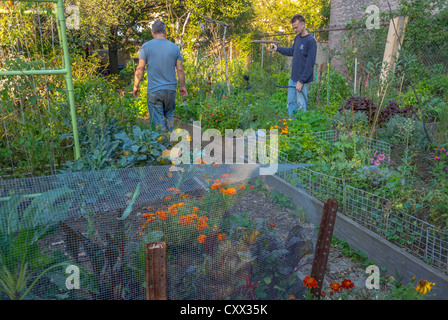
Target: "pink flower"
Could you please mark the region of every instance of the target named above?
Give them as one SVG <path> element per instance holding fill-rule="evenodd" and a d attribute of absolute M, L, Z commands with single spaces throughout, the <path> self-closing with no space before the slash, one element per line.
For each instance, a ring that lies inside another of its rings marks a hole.
<path fill-rule="evenodd" d="M 376 150 L 373 156 L 374 157 L 376 157 L 377 153 L 377 152 Z"/>
<path fill-rule="evenodd" d="M 436 156 L 435 155 L 434 160 L 440 160 L 440 157 Z"/>
<path fill-rule="evenodd" d="M 446 151 L 445 148 L 441 148 L 440 150 L 441 152 L 445 152 Z"/>
<path fill-rule="evenodd" d="M 374 160 L 374 165 L 379 166 L 380 165 L 380 161 L 376 160 L 375 162 Z"/>
<path fill-rule="evenodd" d="M 374 163 L 374 158 L 369 159 L 371 160 L 371 165 L 375 164 Z"/>
<path fill-rule="evenodd" d="M 218 122 L 218 120 L 215 120 L 215 122 Z"/>
<path fill-rule="evenodd" d="M 230 118 L 232 118 L 232 115 L 230 115 Z"/>
<path fill-rule="evenodd" d="M 384 154 L 380 154 L 378 157 L 378 160 L 382 161 L 385 160 L 385 155 Z"/>
<path fill-rule="evenodd" d="M 227 96 L 222 96 L 222 99 L 225 99 L 226 97 Z"/>

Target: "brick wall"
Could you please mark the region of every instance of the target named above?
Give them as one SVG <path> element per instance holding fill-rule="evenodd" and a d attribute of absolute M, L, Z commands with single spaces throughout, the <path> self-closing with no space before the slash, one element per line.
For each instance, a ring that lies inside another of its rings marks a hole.
<path fill-rule="evenodd" d="M 377 5 L 380 10 L 380 20 L 381 18 L 381 13 L 389 12 L 389 8 L 387 0 L 331 0 L 331 7 L 330 24 L 329 29 L 335 29 L 344 28 L 347 22 L 354 18 L 357 19 L 367 18 L 367 14 L 365 12 L 365 8 L 370 5 Z M 338 50 L 341 46 L 342 38 L 344 31 L 330 31 L 328 46 L 331 51 Z M 346 72 L 342 59 L 332 55 L 331 63 L 337 71 L 345 74 Z M 389 0 L 392 10 L 398 9 L 399 0 Z M 387 23 L 387 26 L 380 26 L 383 28 L 388 28 L 388 21 L 381 20 L 382 23 Z"/>

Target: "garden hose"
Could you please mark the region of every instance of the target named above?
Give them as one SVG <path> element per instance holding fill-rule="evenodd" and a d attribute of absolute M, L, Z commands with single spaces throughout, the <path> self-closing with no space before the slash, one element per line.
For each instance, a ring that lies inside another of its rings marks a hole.
<path fill-rule="evenodd" d="M 283 86 L 276 84 L 272 78 L 271 73 L 271 59 L 273 51 L 274 50 L 269 50 L 271 51 L 269 57 L 268 63 L 268 67 L 269 77 L 271 81 L 276 87 L 283 88 L 297 88 L 294 86 Z M 305 107 L 307 107 L 307 100 L 305 94 L 301 91 L 297 91 L 301 93 L 304 99 L 305 103 Z"/>

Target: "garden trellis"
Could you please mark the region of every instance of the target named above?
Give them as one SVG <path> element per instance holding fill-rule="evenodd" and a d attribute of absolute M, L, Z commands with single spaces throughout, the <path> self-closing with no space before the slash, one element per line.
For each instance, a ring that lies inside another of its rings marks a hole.
<path fill-rule="evenodd" d="M 53 122 L 57 121 L 62 122 L 62 117 L 71 118 L 71 127 L 74 149 L 74 158 L 78 159 L 80 155 L 73 84 L 66 32 L 66 24 L 63 0 L 35 1 L 20 0 L 5 2 L 1 13 L 2 26 L 6 29 L 1 39 L 0 54 L 0 90 L 3 98 L 0 104 L 2 119 L 2 139 L 9 149 L 14 146 L 25 154 L 31 168 L 33 159 L 31 151 L 41 140 L 48 143 L 35 153 L 43 152 L 49 147 L 54 156 L 45 159 L 54 165 L 55 160 L 54 153 L 60 151 L 59 141 L 54 130 Z M 8 126 L 22 126 L 22 134 L 18 136 L 12 136 Z M 57 76 L 64 76 L 65 84 L 65 90 L 54 85 L 59 82 Z M 9 154 L 11 168 L 14 173 L 15 164 L 14 154 Z M 49 91 L 59 93 L 58 101 L 49 98 Z M 24 133 L 26 131 L 29 137 Z"/>

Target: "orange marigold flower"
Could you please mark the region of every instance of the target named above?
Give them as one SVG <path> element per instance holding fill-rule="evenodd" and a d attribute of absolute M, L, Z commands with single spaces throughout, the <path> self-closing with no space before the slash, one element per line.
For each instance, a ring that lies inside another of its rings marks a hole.
<path fill-rule="evenodd" d="M 168 213 L 166 211 L 162 210 L 158 210 L 157 212 L 156 210 L 156 214 L 158 218 L 162 220 L 166 220 L 168 216 Z"/>
<path fill-rule="evenodd" d="M 169 196 L 165 197 L 166 202 L 167 201 L 170 201 L 172 197 L 170 196 Z"/>
<path fill-rule="evenodd" d="M 294 295 L 290 294 L 288 297 L 289 300 L 295 300 L 296 299 Z"/>
<path fill-rule="evenodd" d="M 206 216 L 201 216 L 200 218 L 199 216 L 199 221 L 204 221 L 204 222 L 208 221 L 208 217 Z"/>
<path fill-rule="evenodd" d="M 196 212 L 200 211 L 199 210 L 199 208 L 197 207 L 193 207 L 193 211 Z"/>
<path fill-rule="evenodd" d="M 179 207 L 184 207 L 185 205 L 185 203 L 183 202 L 181 202 L 176 205 Z"/>
<path fill-rule="evenodd" d="M 240 187 L 240 190 L 244 190 L 245 188 L 244 184 L 243 186 L 242 184 Z"/>
<path fill-rule="evenodd" d="M 304 285 L 309 288 L 313 288 L 317 287 L 318 284 L 316 280 L 312 277 L 306 276 L 303 280 Z"/>
<path fill-rule="evenodd" d="M 185 227 L 186 226 L 189 224 L 189 220 L 187 216 L 183 216 L 179 217 L 178 223 Z"/>
<path fill-rule="evenodd" d="M 342 287 L 345 289 L 350 289 L 354 288 L 354 284 L 351 280 L 347 279 L 344 279 L 341 283 Z"/>
<path fill-rule="evenodd" d="M 174 189 L 173 191 L 174 193 L 179 194 L 181 191 L 178 189 Z"/>
<path fill-rule="evenodd" d="M 218 231 L 219 228 L 215 225 L 213 227 L 213 231 Z"/>
<path fill-rule="evenodd" d="M 186 194 L 183 192 L 178 195 L 181 197 L 182 197 Z"/>
<path fill-rule="evenodd" d="M 206 229 L 208 225 L 205 221 L 202 221 L 198 222 L 196 229 L 198 231 L 200 231 Z"/>
<path fill-rule="evenodd" d="M 231 195 L 236 194 L 236 189 L 234 188 L 228 188 L 225 192 L 226 195 Z"/>
<path fill-rule="evenodd" d="M 269 222 L 269 226 L 273 227 L 271 228 L 276 228 L 276 224 L 273 222 Z"/>
<path fill-rule="evenodd" d="M 223 233 L 222 234 L 218 234 L 217 238 L 217 242 L 219 242 L 225 240 L 227 238 L 227 234 Z"/>
<path fill-rule="evenodd" d="M 254 189 L 254 186 L 250 185 L 252 186 L 248 186 L 252 189 Z"/>
<path fill-rule="evenodd" d="M 171 206 L 168 208 L 168 212 L 173 215 L 176 215 L 177 213 L 177 207 L 175 206 Z"/>
<path fill-rule="evenodd" d="M 177 189 L 170 187 L 172 188 L 168 188 L 167 191 L 174 191 Z"/>
<path fill-rule="evenodd" d="M 219 167 L 220 164 L 216 163 L 212 165 L 215 167 Z"/>
<path fill-rule="evenodd" d="M 206 237 L 206 235 L 199 235 L 197 238 L 198 243 L 203 243 L 205 241 Z"/>
<path fill-rule="evenodd" d="M 220 188 L 219 191 L 221 193 L 225 193 L 225 188 Z"/>
<path fill-rule="evenodd" d="M 211 187 L 211 189 L 220 189 L 221 187 L 221 183 L 219 183 L 215 182 Z"/>
<path fill-rule="evenodd" d="M 342 288 L 342 286 L 338 283 L 330 283 L 331 290 L 335 291 L 336 292 L 340 291 Z"/>

